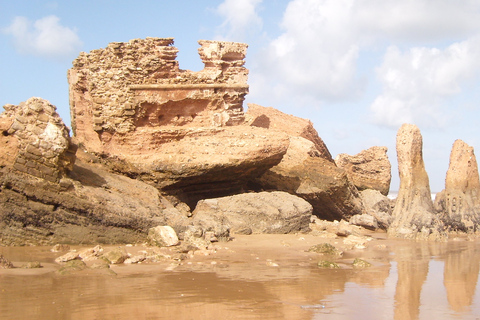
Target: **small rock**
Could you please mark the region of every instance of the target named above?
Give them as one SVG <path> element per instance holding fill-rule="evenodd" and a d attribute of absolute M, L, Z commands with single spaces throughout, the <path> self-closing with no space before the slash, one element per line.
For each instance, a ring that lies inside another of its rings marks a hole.
<path fill-rule="evenodd" d="M 353 267 L 356 268 L 364 268 L 372 266 L 370 265 L 372 264 L 364 260 L 357 258 L 353 261 Z"/>
<path fill-rule="evenodd" d="M 71 251 L 55 259 L 55 262 L 60 263 L 62 263 L 78 259 L 80 258 L 78 253 L 75 251 Z"/>
<path fill-rule="evenodd" d="M 370 230 L 374 230 L 378 229 L 378 223 L 376 219 L 376 218 L 371 215 L 367 214 L 363 214 L 359 215 L 356 215 L 352 216 L 350 220 L 350 224 L 360 226 Z"/>
<path fill-rule="evenodd" d="M 157 226 L 149 229 L 148 234 L 148 238 L 151 243 L 156 246 L 163 247 L 174 246 L 179 244 L 179 240 L 177 235 L 175 231 L 172 227 L 168 226 Z"/>
<path fill-rule="evenodd" d="M 13 264 L 2 255 L 0 253 L 0 268 L 7 269 L 14 268 Z"/>
<path fill-rule="evenodd" d="M 124 262 L 128 257 L 128 254 L 123 249 L 119 248 L 117 248 L 104 254 L 103 257 L 107 259 L 112 264 L 120 264 Z"/>
<path fill-rule="evenodd" d="M 41 268 L 43 267 L 40 262 L 36 261 L 32 261 L 34 262 L 27 262 L 27 264 L 23 265 L 22 268 L 28 269 Z"/>
<path fill-rule="evenodd" d="M 79 253 L 79 257 L 84 261 L 89 261 L 98 259 L 99 255 L 100 257 L 103 252 L 103 248 L 100 246 L 98 245 L 93 248 L 86 249 L 83 251 Z"/>
<path fill-rule="evenodd" d="M 339 250 L 332 245 L 327 243 L 321 243 L 323 244 L 318 244 L 311 247 L 310 247 L 308 251 L 310 252 L 314 252 L 325 255 L 341 255 L 344 253 L 343 252 Z"/>
<path fill-rule="evenodd" d="M 146 260 L 146 255 L 144 254 L 139 254 L 141 255 L 136 255 L 128 258 L 123 262 L 126 264 L 134 264 L 142 262 Z"/>
<path fill-rule="evenodd" d="M 340 267 L 335 262 L 324 260 L 322 260 L 317 263 L 317 265 L 318 267 L 323 268 L 337 269 Z"/>

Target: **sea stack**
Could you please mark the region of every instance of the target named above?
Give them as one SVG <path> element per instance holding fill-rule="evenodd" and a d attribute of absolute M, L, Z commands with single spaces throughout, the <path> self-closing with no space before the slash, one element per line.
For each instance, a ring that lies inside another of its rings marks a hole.
<path fill-rule="evenodd" d="M 450 157 L 450 162 L 446 177 L 445 185 L 445 189 L 442 195 L 443 200 L 443 214 L 442 219 L 451 230 L 466 231 L 475 231 L 480 223 L 480 182 L 477 163 L 473 148 L 461 140 L 456 140 L 453 145 Z"/>
<path fill-rule="evenodd" d="M 393 221 L 389 229 L 389 234 L 398 237 L 410 238 L 427 237 L 435 230 L 439 227 L 438 217 L 436 216 L 431 195 L 428 176 L 425 169 L 422 152 L 423 144 L 421 133 L 417 126 L 410 124 L 403 124 L 397 134 L 396 143 L 398 164 L 400 180 L 400 187 L 393 214 Z"/>

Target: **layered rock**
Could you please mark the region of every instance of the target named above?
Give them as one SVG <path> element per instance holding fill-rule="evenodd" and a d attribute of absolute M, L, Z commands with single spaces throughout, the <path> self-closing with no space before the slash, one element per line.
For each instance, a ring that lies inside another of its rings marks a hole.
<path fill-rule="evenodd" d="M 417 126 L 410 124 L 403 124 L 397 134 L 397 155 L 399 170 L 400 182 L 400 186 L 393 214 L 393 220 L 388 232 L 395 236 L 411 238 L 420 237 L 427 237 L 432 233 L 438 231 L 441 226 L 435 211 L 432 200 L 428 176 L 425 169 L 422 150 L 423 144 L 421 133 Z"/>
<path fill-rule="evenodd" d="M 466 231 L 474 231 L 479 229 L 480 223 L 480 182 L 477 163 L 473 148 L 461 140 L 456 140 L 453 145 L 450 157 L 450 162 L 445 181 L 445 188 L 435 201 L 442 213 L 442 219 L 451 230 Z"/>
<path fill-rule="evenodd" d="M 72 169 L 75 161 L 76 145 L 72 143 L 69 134 L 69 130 L 65 125 L 56 111 L 56 107 L 52 105 L 46 100 L 38 98 L 31 98 L 17 106 L 9 105 L 4 106 L 5 111 L 1 116 L 2 131 L 1 144 L 5 149 L 1 160 L 5 166 L 13 163 L 13 168 L 18 171 L 53 182 L 57 181 L 67 172 Z"/>
<path fill-rule="evenodd" d="M 304 138 L 291 136 L 289 148 L 279 164 L 269 170 L 255 181 L 265 189 L 270 190 L 281 190 L 301 197 L 309 202 L 313 207 L 313 213 L 318 217 L 329 220 L 334 220 L 349 219 L 352 215 L 365 213 L 364 208 L 356 188 L 348 179 L 346 172 L 327 159 L 321 157 L 314 143 Z"/>
<path fill-rule="evenodd" d="M 376 146 L 362 151 L 356 155 L 340 154 L 334 159 L 337 166 L 346 170 L 347 174 L 349 178 L 357 188 L 360 191 L 368 189 L 379 190 L 385 197 L 389 193 L 391 178 L 391 165 L 387 155 L 387 147 L 378 147 Z"/>
<path fill-rule="evenodd" d="M 332 157 L 327 147 L 314 128 L 312 123 L 310 120 L 304 119 L 286 114 L 272 107 L 265 107 L 255 104 L 249 103 L 245 117 L 247 123 L 252 126 L 264 128 L 276 131 L 280 131 L 290 136 L 301 137 L 313 142 L 317 152 L 315 156 L 319 156 L 329 161 L 333 162 Z"/>
<path fill-rule="evenodd" d="M 206 231 L 214 231 L 216 236 L 223 237 L 228 236 L 230 232 L 246 234 L 257 233 L 290 233 L 308 230 L 312 212 L 312 207 L 309 203 L 302 199 L 284 192 L 275 192 L 246 193 L 227 197 L 208 199 L 200 201 L 193 212 L 193 223 Z"/>
<path fill-rule="evenodd" d="M 104 49 L 93 50 L 89 53 L 82 53 L 73 63 L 73 67 L 68 73 L 73 134 L 90 152 L 114 152 L 116 145 L 122 145 L 121 138 L 112 140 L 112 136 L 119 136 L 136 131 L 147 130 L 142 136 L 147 136 L 151 127 L 172 127 L 178 129 L 193 127 L 202 127 L 234 125 L 243 122 L 243 101 L 248 89 L 247 80 L 248 70 L 243 67 L 247 44 L 200 40 L 200 56 L 205 64 L 205 68 L 198 72 L 180 70 L 176 55 L 178 51 L 173 45 L 173 38 L 147 38 L 131 40 L 127 43 L 119 42 L 111 43 Z M 146 150 L 159 145 L 148 145 L 149 141 L 136 140 L 136 143 L 143 144 Z"/>
<path fill-rule="evenodd" d="M 243 105 L 244 96 L 248 91 L 247 78 L 248 70 L 243 67 L 247 44 L 200 40 L 200 55 L 206 67 L 197 73 L 180 69 L 175 58 L 178 50 L 173 46 L 173 39 L 146 38 L 133 40 L 127 43 L 110 43 L 107 48 L 81 54 L 74 62 L 74 67 L 69 70 L 70 95 L 73 131 L 81 146 L 88 152 L 102 156 L 111 170 L 147 181 L 187 203 L 193 208 L 199 199 L 223 196 L 241 192 L 247 183 L 280 161 L 288 146 L 287 135 L 273 135 L 266 129 L 239 125 L 244 121 Z"/>
<path fill-rule="evenodd" d="M 0 243 L 5 245 L 71 243 L 132 243 L 145 240 L 148 229 L 158 225 L 170 225 L 177 228 L 188 225 L 188 219 L 162 196 L 157 189 L 142 182 L 123 176 L 113 174 L 78 160 L 72 171 L 58 183 L 51 182 L 4 168 L 0 174 Z"/>

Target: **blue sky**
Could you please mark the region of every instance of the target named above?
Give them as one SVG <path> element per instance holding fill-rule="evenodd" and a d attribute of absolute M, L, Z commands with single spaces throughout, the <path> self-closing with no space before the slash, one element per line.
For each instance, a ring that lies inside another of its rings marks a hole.
<path fill-rule="evenodd" d="M 176 46 L 180 51 L 177 59 L 182 69 L 199 70 L 203 67 L 197 52 L 199 39 L 236 41 L 249 43 L 246 66 L 250 69 L 249 81 L 250 91 L 246 101 L 276 108 L 287 113 L 310 119 L 334 156 L 340 153 L 355 154 L 374 145 L 387 146 L 392 164 L 392 190 L 397 190 L 399 185 L 395 147 L 396 132 L 402 123 L 414 123 L 421 129 L 424 140 L 424 159 L 433 192 L 443 189 L 452 143 L 459 138 L 476 148 L 480 146 L 480 0 L 381 0 L 296 0 L 124 1 L 97 0 L 71 1 L 0 0 L 0 107 L 8 103 L 17 104 L 33 96 L 45 98 L 55 105 L 65 122 L 69 125 L 68 85 L 65 74 L 79 53 L 106 47 L 110 42 L 149 37 L 174 37 Z"/>

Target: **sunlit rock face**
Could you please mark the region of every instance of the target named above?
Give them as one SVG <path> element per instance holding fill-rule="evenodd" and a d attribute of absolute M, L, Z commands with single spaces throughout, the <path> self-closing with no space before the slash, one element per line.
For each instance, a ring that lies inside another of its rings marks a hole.
<path fill-rule="evenodd" d="M 0 161 L 3 165 L 8 167 L 12 166 L 14 170 L 53 182 L 57 182 L 65 173 L 72 170 L 75 161 L 76 145 L 71 142 L 69 131 L 56 111 L 56 107 L 52 105 L 46 100 L 33 97 L 16 106 L 8 104 L 4 106 L 5 112 L 0 115 L 0 124 L 2 128 L 1 144 L 3 152 Z"/>
<path fill-rule="evenodd" d="M 199 54 L 206 67 L 197 73 L 180 69 L 176 57 L 178 50 L 174 47 L 172 38 L 148 38 L 132 40 L 126 43 L 111 43 L 106 48 L 80 54 L 68 73 L 73 132 L 81 147 L 88 152 L 97 154 L 108 160 L 112 170 L 153 183 L 172 194 L 176 195 L 192 207 L 201 199 L 232 194 L 240 192 L 247 180 L 254 178 L 280 161 L 288 146 L 288 137 L 284 134 L 271 134 L 266 129 L 244 125 L 243 100 L 248 91 L 247 79 L 248 71 L 244 66 L 247 45 L 240 43 L 200 40 Z"/>
<path fill-rule="evenodd" d="M 410 124 L 403 124 L 397 134 L 396 146 L 400 180 L 400 187 L 393 214 L 393 221 L 389 229 L 390 234 L 396 236 L 410 238 L 429 237 L 434 235 L 441 227 L 431 198 L 431 194 L 428 176 L 425 169 L 422 150 L 423 146 L 422 136 L 417 126 Z"/>
<path fill-rule="evenodd" d="M 456 140 L 453 145 L 450 157 L 450 162 L 445 181 L 445 189 L 440 193 L 436 199 L 436 206 L 442 213 L 442 219 L 450 230 L 471 231 L 478 230 L 480 225 L 480 182 L 477 163 L 473 148 L 461 140 Z"/>
<path fill-rule="evenodd" d="M 391 174 L 391 165 L 387 155 L 387 147 L 374 146 L 355 155 L 339 154 L 335 159 L 335 163 L 340 167 L 346 170 L 348 177 L 352 181 L 359 191 L 371 189 L 380 191 L 383 195 L 387 196 L 390 190 Z"/>

